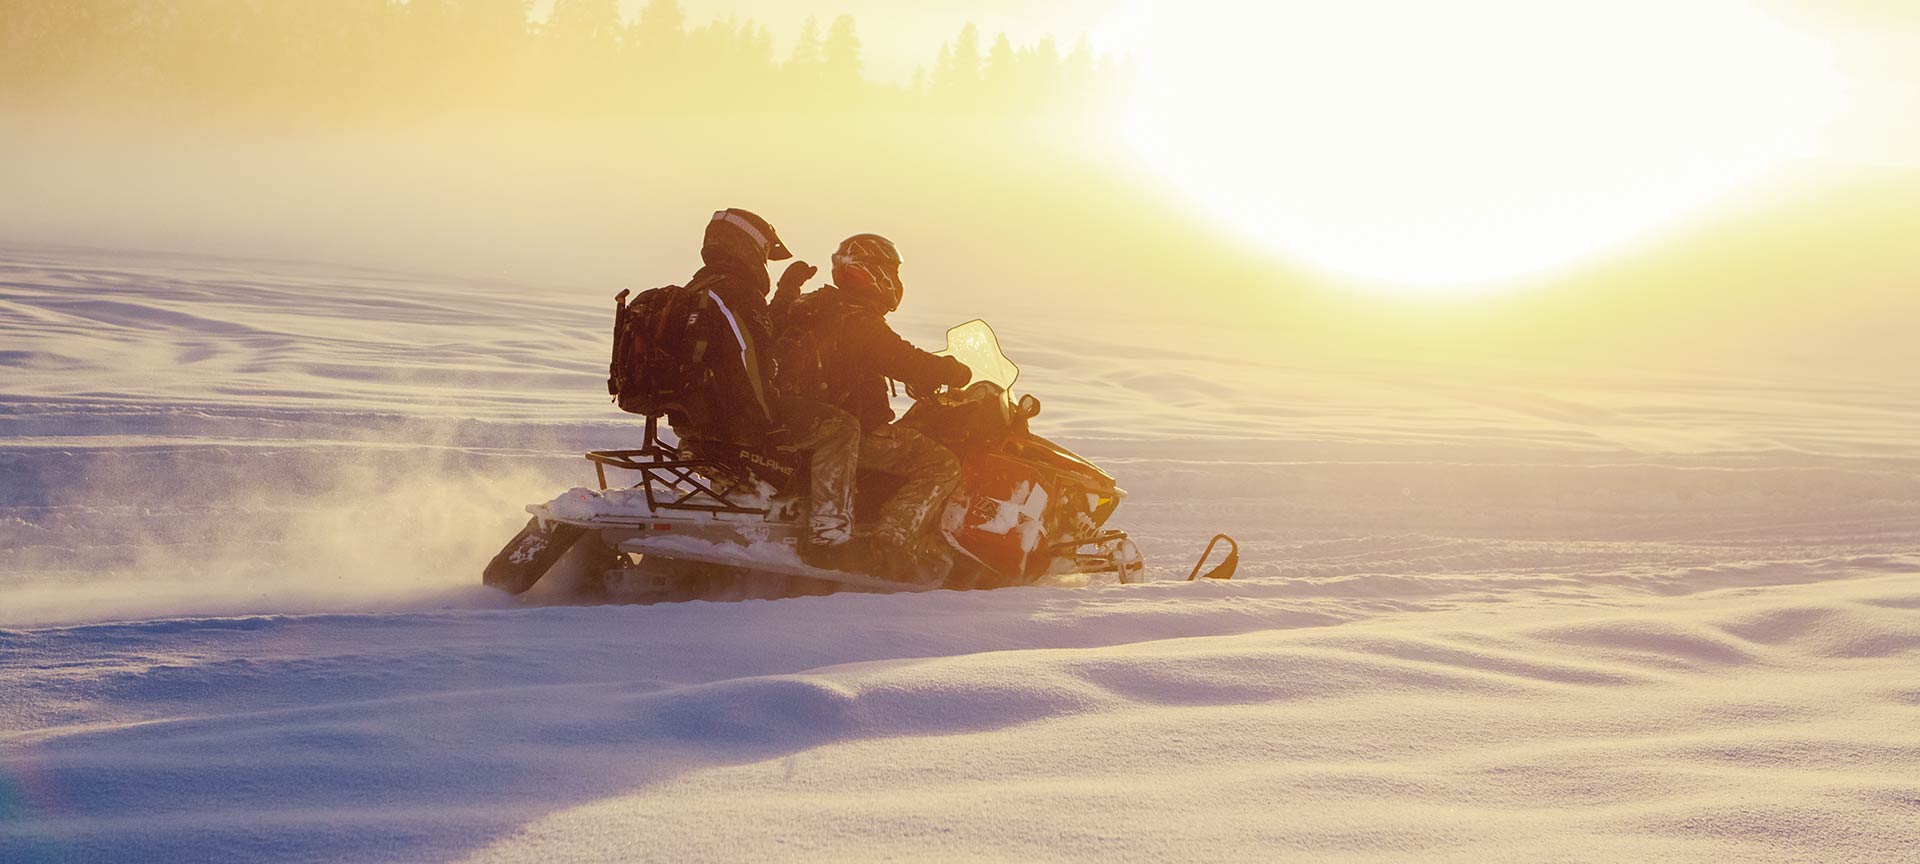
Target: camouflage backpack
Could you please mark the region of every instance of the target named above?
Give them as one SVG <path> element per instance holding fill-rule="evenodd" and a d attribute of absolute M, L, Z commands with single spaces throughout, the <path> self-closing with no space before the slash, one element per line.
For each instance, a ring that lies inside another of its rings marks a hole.
<path fill-rule="evenodd" d="M 700 318 L 709 305 L 705 290 L 691 284 L 687 286 L 667 286 L 644 291 L 627 301 L 630 292 L 624 289 L 615 297 L 617 306 L 608 383 L 609 392 L 622 411 L 654 417 L 683 406 L 683 401 L 714 376 L 707 362 L 708 340 Z"/>

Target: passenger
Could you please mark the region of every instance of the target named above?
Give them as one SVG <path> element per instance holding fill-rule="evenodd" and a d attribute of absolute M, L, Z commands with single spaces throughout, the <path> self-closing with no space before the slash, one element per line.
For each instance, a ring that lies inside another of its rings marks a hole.
<path fill-rule="evenodd" d="M 767 263 L 793 257 L 767 221 L 746 210 L 731 208 L 714 213 L 706 228 L 701 254 L 704 264 L 686 285 L 707 295 L 718 315 L 702 316 L 701 335 L 717 348 L 705 368 L 713 371 L 704 384 L 691 388 L 682 410 L 668 416 L 684 448 L 699 456 L 764 464 L 769 450 L 810 453 L 810 508 L 806 537 L 797 550 L 804 559 L 824 567 L 846 559 L 845 545 L 853 538 L 853 492 L 860 437 L 859 423 L 846 412 L 815 400 L 775 393 L 771 385 L 773 336 L 766 301 L 771 287 Z M 782 274 L 781 285 L 795 290 L 818 269 L 797 260 Z"/>

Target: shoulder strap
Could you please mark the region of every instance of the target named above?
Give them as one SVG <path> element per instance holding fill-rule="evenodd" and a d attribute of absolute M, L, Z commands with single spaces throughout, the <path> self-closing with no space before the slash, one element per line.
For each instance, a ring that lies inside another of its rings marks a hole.
<path fill-rule="evenodd" d="M 739 347 L 739 354 L 743 372 L 763 416 L 771 423 L 774 418 L 765 390 L 765 384 L 759 359 L 758 348 L 739 319 L 741 314 L 730 308 L 718 293 L 710 288 L 704 288 L 700 290 L 711 307 L 718 311 L 724 323 Z"/>

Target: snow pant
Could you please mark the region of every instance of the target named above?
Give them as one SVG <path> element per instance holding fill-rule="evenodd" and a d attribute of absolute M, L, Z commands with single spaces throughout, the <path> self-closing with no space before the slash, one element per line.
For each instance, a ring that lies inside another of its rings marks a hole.
<path fill-rule="evenodd" d="M 880 471 L 902 478 L 905 482 L 883 506 L 871 534 L 876 541 L 907 549 L 918 542 L 961 482 L 961 472 L 958 460 L 948 448 L 916 430 L 895 425 L 886 425 L 864 431 L 860 439 L 859 460 L 861 468 Z"/>
<path fill-rule="evenodd" d="M 776 437 L 779 450 L 809 453 L 811 479 L 808 529 L 810 543 L 833 546 L 847 542 L 852 537 L 855 470 L 860 454 L 862 436 L 859 422 L 852 415 L 826 404 L 795 397 L 775 397 L 771 406 L 783 431 Z"/>

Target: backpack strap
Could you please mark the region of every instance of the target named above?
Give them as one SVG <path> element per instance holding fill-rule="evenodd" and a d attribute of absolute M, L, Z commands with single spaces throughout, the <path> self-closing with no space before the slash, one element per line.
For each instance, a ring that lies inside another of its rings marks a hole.
<path fill-rule="evenodd" d="M 742 369 L 763 417 L 772 425 L 775 419 L 765 388 L 766 384 L 759 360 L 758 349 L 740 322 L 739 317 L 713 289 L 701 287 L 704 302 L 710 302 L 711 307 L 719 311 L 722 318 L 739 346 Z M 700 352 L 704 353 L 704 344 L 698 346 Z"/>
<path fill-rule="evenodd" d="M 613 328 L 613 344 L 607 385 L 609 394 L 617 399 L 620 391 L 619 378 L 622 367 L 628 362 L 625 337 L 631 315 L 626 302 L 631 292 L 627 289 L 623 289 L 615 295 L 616 313 Z"/>

